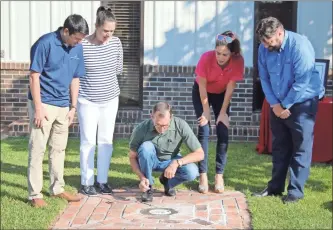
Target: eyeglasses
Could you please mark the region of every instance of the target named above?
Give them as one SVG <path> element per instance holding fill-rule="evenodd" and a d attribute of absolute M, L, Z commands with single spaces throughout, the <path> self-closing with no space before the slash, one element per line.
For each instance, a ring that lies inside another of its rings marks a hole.
<path fill-rule="evenodd" d="M 169 123 L 168 125 L 161 125 L 155 124 L 155 126 L 154 124 L 155 128 L 161 128 L 161 129 L 165 128 L 165 129 L 169 127 Z"/>
<path fill-rule="evenodd" d="M 233 42 L 234 38 L 226 35 L 224 35 L 219 34 L 216 36 L 216 40 L 228 43 L 228 44 Z"/>

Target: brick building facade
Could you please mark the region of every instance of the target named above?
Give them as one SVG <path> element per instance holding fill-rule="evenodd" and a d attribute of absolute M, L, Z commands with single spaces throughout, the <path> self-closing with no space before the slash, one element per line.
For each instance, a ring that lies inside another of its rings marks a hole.
<path fill-rule="evenodd" d="M 196 134 L 197 130 L 197 123 L 192 104 L 191 92 L 195 76 L 194 75 L 195 67 L 175 66 L 157 66 L 145 65 L 143 72 L 142 106 L 137 108 L 119 108 L 115 131 L 115 138 L 125 138 L 129 137 L 135 125 L 145 119 L 149 118 L 151 109 L 154 104 L 159 101 L 168 101 L 173 107 L 175 116 L 181 117 L 187 121 L 193 129 Z M 27 136 L 29 133 L 29 128 L 27 102 L 27 95 L 29 82 L 28 75 L 29 63 L 17 63 L 1 62 L 1 130 L 6 132 L 11 136 Z M 260 112 L 253 112 L 252 106 L 253 98 L 253 73 L 252 68 L 246 68 L 244 74 L 244 80 L 237 84 L 232 100 L 230 110 L 230 127 L 229 132 L 231 141 L 258 141 L 259 132 Z M 70 136 L 77 137 L 79 133 L 79 125 L 76 117 L 74 124 L 70 128 Z M 330 71 L 329 79 L 327 84 L 326 95 L 332 96 L 332 71 Z M 215 126 L 212 124 L 212 132 L 215 133 Z"/>

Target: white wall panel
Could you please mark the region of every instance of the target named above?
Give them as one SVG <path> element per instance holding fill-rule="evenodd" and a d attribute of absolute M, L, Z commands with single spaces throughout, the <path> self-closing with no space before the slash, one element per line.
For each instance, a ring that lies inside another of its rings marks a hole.
<path fill-rule="evenodd" d="M 154 8 L 155 2 L 151 1 L 146 1 L 144 4 L 144 21 L 145 25 L 144 38 L 144 63 L 147 64 L 153 64 L 155 55 L 154 48 Z"/>
<path fill-rule="evenodd" d="M 45 34 L 51 31 L 52 31 L 51 26 L 51 18 L 52 14 L 51 9 L 51 2 L 49 1 L 41 1 L 39 2 L 35 1 L 31 1 L 30 4 L 30 13 L 31 11 L 30 20 L 31 20 L 30 25 L 30 43 L 32 44 L 36 41 L 37 41 L 40 36 L 40 35 Z"/>
<path fill-rule="evenodd" d="M 297 31 L 302 34 L 308 37 L 312 44 L 314 48 L 317 58 L 322 58 L 330 60 L 330 67 L 332 68 L 333 63 L 332 56 L 332 1 L 326 1 L 320 1 L 312 2 L 308 1 L 298 2 L 297 19 Z"/>
<path fill-rule="evenodd" d="M 10 19 L 9 10 L 9 1 L 1 1 L 1 50 L 4 50 L 4 59 L 8 59 L 10 55 L 10 37 L 9 30 L 10 32 L 9 23 Z"/>
<path fill-rule="evenodd" d="M 86 20 L 89 26 L 90 34 L 94 31 L 95 27 L 96 13 L 97 9 L 100 5 L 100 1 L 1 1 L 1 50 L 4 50 L 5 56 L 1 61 L 29 62 L 30 50 L 31 46 L 38 38 L 44 34 L 55 30 L 59 27 L 62 26 L 66 18 L 71 14 L 81 14 Z"/>
<path fill-rule="evenodd" d="M 29 60 L 30 42 L 30 32 L 31 34 L 30 25 L 30 2 L 26 1 L 10 1 L 9 6 L 10 19 L 9 23 L 10 43 L 10 48 L 11 54 L 10 52 L 11 57 L 10 58 L 14 60 Z"/>
<path fill-rule="evenodd" d="M 177 36 L 174 36 L 174 41 L 178 47 L 174 53 L 174 62 L 173 60 L 174 65 L 185 65 L 192 62 L 190 61 L 195 57 L 196 47 L 195 45 L 196 37 L 194 36 L 196 29 L 195 15 L 196 11 L 195 2 L 185 1 L 175 1 L 176 8 L 175 9 L 175 28 L 178 34 Z"/>
<path fill-rule="evenodd" d="M 174 20 L 175 18 L 174 1 L 166 1 L 164 2 L 160 1 L 156 1 L 155 4 L 154 35 L 155 43 L 154 41 L 155 49 L 155 56 L 154 61 L 158 63 L 168 63 L 174 61 L 174 52 L 177 52 L 178 44 L 174 40 L 177 33 L 175 29 L 175 24 Z"/>
<path fill-rule="evenodd" d="M 224 1 L 177 1 L 155 2 L 155 11 L 151 9 L 155 1 L 145 1 L 145 27 L 144 34 L 149 33 L 149 41 L 145 34 L 144 49 L 144 63 L 148 65 L 152 63 L 162 65 L 178 65 L 191 66 L 196 65 L 202 53 L 209 50 L 214 49 L 215 35 L 226 30 L 230 30 L 235 31 L 241 41 L 243 53 L 245 60 L 245 65 L 250 67 L 253 66 L 253 38 L 254 2 Z M 151 43 L 150 39 L 154 39 Z M 155 26 L 151 25 L 155 23 Z"/>
<path fill-rule="evenodd" d="M 202 52 L 214 48 L 214 36 L 226 30 L 234 30 L 241 41 L 243 53 L 245 60 L 245 65 L 251 67 L 253 63 L 254 11 L 254 2 L 227 1 L 144 1 L 144 63 L 166 65 L 196 65 Z M 31 45 L 43 34 L 55 30 L 62 25 L 67 16 L 73 13 L 80 14 L 88 21 L 90 33 L 94 32 L 95 27 L 96 11 L 100 5 L 100 1 L 1 1 L 1 48 L 6 56 L 1 61 L 9 61 L 28 62 Z M 330 59 L 332 64 L 332 1 L 313 1 L 311 2 L 298 2 L 297 31 L 309 37 L 315 49 L 317 58 L 325 58 Z"/>
<path fill-rule="evenodd" d="M 65 20 L 71 13 L 71 1 L 51 1 L 51 11 L 52 13 L 51 18 L 51 32 L 59 28 L 57 27 L 63 26 L 63 24 Z"/>

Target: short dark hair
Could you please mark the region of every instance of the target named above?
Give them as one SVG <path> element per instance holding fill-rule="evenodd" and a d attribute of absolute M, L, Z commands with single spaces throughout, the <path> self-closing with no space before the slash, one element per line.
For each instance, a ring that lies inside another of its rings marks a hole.
<path fill-rule="evenodd" d="M 69 31 L 69 35 L 71 35 L 77 33 L 81 33 L 87 35 L 89 34 L 89 29 L 88 25 L 86 21 L 81 15 L 73 14 L 69 16 L 68 16 L 64 23 L 63 27 L 68 29 Z"/>
<path fill-rule="evenodd" d="M 102 6 L 101 6 L 97 9 L 96 18 L 96 25 L 98 26 L 102 26 L 105 22 L 106 21 L 113 22 L 117 22 L 116 19 L 115 15 L 112 12 L 111 8 L 106 7 Z"/>
<path fill-rule="evenodd" d="M 282 27 L 283 29 L 283 25 L 277 18 L 273 17 L 267 17 L 262 19 L 258 22 L 258 23 L 256 27 L 256 33 L 260 40 L 261 40 L 264 38 L 270 38 L 275 35 L 276 32 L 278 28 Z"/>
<path fill-rule="evenodd" d="M 155 105 L 154 106 L 152 112 L 154 115 L 156 112 L 160 112 L 160 116 L 158 116 L 162 118 L 165 117 L 167 111 L 168 112 L 169 112 L 171 117 L 172 113 L 172 108 L 170 104 L 166 102 L 159 102 Z"/>
<path fill-rule="evenodd" d="M 241 47 L 239 39 L 236 37 L 235 33 L 229 30 L 222 33 L 221 34 L 232 38 L 234 40 L 230 43 L 225 42 L 227 41 L 221 41 L 216 39 L 216 42 L 215 47 L 222 46 L 227 46 L 230 51 L 236 54 L 240 54 L 241 52 Z"/>

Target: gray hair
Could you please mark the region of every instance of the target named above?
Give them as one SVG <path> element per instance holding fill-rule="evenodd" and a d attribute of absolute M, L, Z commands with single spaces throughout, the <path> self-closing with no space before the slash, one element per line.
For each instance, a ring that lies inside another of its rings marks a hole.
<path fill-rule="evenodd" d="M 101 6 L 97 9 L 96 18 L 96 24 L 98 27 L 104 25 L 105 21 L 113 22 L 117 22 L 116 19 L 115 15 L 112 12 L 111 8 L 103 7 L 105 6 Z"/>
<path fill-rule="evenodd" d="M 276 34 L 277 30 L 277 29 L 281 27 L 282 29 L 284 28 L 282 24 L 277 18 L 273 17 L 266 17 L 268 18 L 261 19 L 257 25 L 256 28 L 256 33 L 260 40 L 262 40 L 265 38 L 270 38 Z"/>
<path fill-rule="evenodd" d="M 154 106 L 152 110 L 152 113 L 155 114 L 156 112 L 160 112 L 159 113 L 158 117 L 160 118 L 164 118 L 166 115 L 168 111 L 171 117 L 172 113 L 172 109 L 169 103 L 165 102 L 159 102 L 155 105 Z"/>

